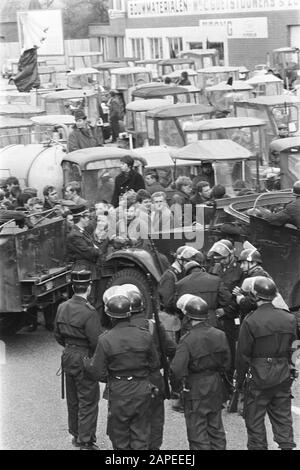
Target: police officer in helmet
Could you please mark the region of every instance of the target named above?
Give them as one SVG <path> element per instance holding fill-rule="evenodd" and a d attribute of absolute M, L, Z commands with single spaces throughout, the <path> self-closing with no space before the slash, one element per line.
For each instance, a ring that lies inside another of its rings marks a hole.
<path fill-rule="evenodd" d="M 149 447 L 150 450 L 159 450 L 163 441 L 163 433 L 165 413 L 164 407 L 165 391 L 163 378 L 160 371 L 163 367 L 162 362 L 162 354 L 165 354 L 168 359 L 172 359 L 174 357 L 176 349 L 176 344 L 167 333 L 162 324 L 159 325 L 164 352 L 163 353 L 160 349 L 157 327 L 155 320 L 146 318 L 143 297 L 136 285 L 126 284 L 121 286 L 120 285 L 119 293 L 124 292 L 129 298 L 131 306 L 131 314 L 130 323 L 134 325 L 148 329 L 153 339 L 160 361 L 159 367 L 150 376 L 150 381 L 154 386 L 154 390 L 151 402 L 151 410 L 150 421 L 151 427 Z"/>
<path fill-rule="evenodd" d="M 190 450 L 222 450 L 226 448 L 226 439 L 222 421 L 223 384 L 220 373 L 230 368 L 230 351 L 224 332 L 211 326 L 208 320 L 208 305 L 201 297 L 185 294 L 178 299 L 177 305 L 189 320 L 191 324 L 191 328 L 181 339 L 176 351 L 176 355 L 171 364 L 172 378 L 172 387 L 175 392 L 182 392 L 183 398 L 188 441 Z"/>
<path fill-rule="evenodd" d="M 237 383 L 238 390 L 245 390 L 244 407 L 244 415 L 248 438 L 247 446 L 249 450 L 268 450 L 267 434 L 265 427 L 265 417 L 267 413 L 271 423 L 274 437 L 274 441 L 278 443 L 280 449 L 287 450 L 293 449 L 296 445 L 294 441 L 291 410 L 291 379 L 290 356 L 291 346 L 296 337 L 296 320 L 295 316 L 280 308 L 275 308 L 272 302 L 276 296 L 277 290 L 275 283 L 271 279 L 260 276 L 255 279 L 252 291 L 257 303 L 257 308 L 246 316 L 241 326 L 239 336 L 236 355 Z"/>
<path fill-rule="evenodd" d="M 97 347 L 94 355 L 90 363 L 86 363 L 86 371 L 95 379 L 108 384 L 108 412 L 107 431 L 114 449 L 123 450 L 148 450 L 151 428 L 150 424 L 151 402 L 151 392 L 152 386 L 149 379 L 151 374 L 159 368 L 159 359 L 148 328 L 136 326 L 130 322 L 131 313 L 131 306 L 128 297 L 124 295 L 120 295 L 116 294 L 108 298 L 105 306 L 106 314 L 112 318 L 112 329 L 99 336 Z"/>
<path fill-rule="evenodd" d="M 98 337 L 102 330 L 98 313 L 92 305 L 87 301 L 91 288 L 91 272 L 86 270 L 71 272 L 71 278 L 74 294 L 72 298 L 60 304 L 56 315 L 54 332 L 57 342 L 63 346 L 62 365 L 66 379 L 66 396 L 67 400 L 69 433 L 73 436 L 72 443 L 75 447 L 79 447 L 83 450 L 101 450 L 95 445 L 98 413 L 99 389 L 98 382 L 85 376 L 83 365 L 83 358 L 92 356 L 97 345 Z"/>

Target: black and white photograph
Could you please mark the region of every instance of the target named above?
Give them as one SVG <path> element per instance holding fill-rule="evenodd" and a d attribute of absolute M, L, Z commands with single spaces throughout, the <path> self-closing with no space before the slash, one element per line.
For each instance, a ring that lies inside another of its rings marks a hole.
<path fill-rule="evenodd" d="M 173 464 L 187 468 L 200 466 L 199 450 L 300 450 L 300 0 L 1 0 L 0 11 L 0 451 L 100 451 L 100 463 L 131 468 Z"/>

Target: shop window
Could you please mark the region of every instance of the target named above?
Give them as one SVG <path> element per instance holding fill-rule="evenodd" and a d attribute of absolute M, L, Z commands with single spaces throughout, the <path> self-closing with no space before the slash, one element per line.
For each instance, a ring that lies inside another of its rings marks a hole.
<path fill-rule="evenodd" d="M 163 51 L 162 38 L 148 38 L 149 42 L 150 54 L 150 58 L 153 59 L 159 59 L 163 58 Z"/>
<path fill-rule="evenodd" d="M 171 58 L 176 58 L 177 54 L 181 51 L 183 50 L 183 42 L 181 37 L 174 37 L 172 38 L 168 38 L 169 50 L 170 59 Z"/>
<path fill-rule="evenodd" d="M 131 45 L 132 53 L 133 57 L 137 57 L 141 59 L 141 60 L 145 59 L 144 44 L 144 39 L 142 38 L 132 38 L 131 41 Z"/>

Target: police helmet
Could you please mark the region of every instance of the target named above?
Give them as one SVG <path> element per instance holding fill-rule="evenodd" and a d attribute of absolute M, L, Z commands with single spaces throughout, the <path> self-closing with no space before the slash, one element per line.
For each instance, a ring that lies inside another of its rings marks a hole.
<path fill-rule="evenodd" d="M 114 296 L 119 295 L 119 292 L 120 286 L 114 285 L 116 286 L 112 286 L 105 291 L 103 295 L 103 300 L 104 304 L 107 304 L 108 300 Z"/>
<path fill-rule="evenodd" d="M 105 312 L 107 315 L 113 318 L 120 319 L 129 317 L 131 314 L 130 300 L 125 296 L 123 295 L 115 295 L 109 299 L 106 305 Z"/>
<path fill-rule="evenodd" d="M 130 302 L 131 309 L 131 313 L 139 313 L 143 311 L 144 310 L 144 306 L 143 297 L 141 293 L 140 292 L 132 291 L 128 293 L 128 297 Z"/>
<path fill-rule="evenodd" d="M 250 248 L 248 248 L 243 250 L 242 250 L 239 256 L 239 261 L 241 262 L 243 261 L 256 262 L 261 264 L 262 262 L 261 255 L 258 251 L 258 250 Z"/>
<path fill-rule="evenodd" d="M 179 247 L 185 249 L 181 250 L 177 257 L 178 260 L 187 261 L 195 260 L 197 263 L 202 264 L 204 263 L 204 257 L 201 251 L 198 250 L 193 247 L 189 246 L 184 246 L 186 247 Z"/>
<path fill-rule="evenodd" d="M 78 271 L 72 271 L 71 274 L 71 282 L 74 284 L 89 284 L 91 281 L 91 271 L 87 270 L 80 270 Z"/>
<path fill-rule="evenodd" d="M 254 276 L 256 277 L 249 277 L 245 279 L 244 280 L 241 286 L 241 288 L 242 292 L 246 294 L 254 292 L 253 291 L 253 287 L 254 283 L 256 280 L 258 276 Z"/>
<path fill-rule="evenodd" d="M 255 296 L 257 298 L 263 300 L 267 300 L 271 301 L 276 297 L 277 293 L 277 289 L 275 284 L 273 280 L 269 278 L 261 276 L 257 276 L 257 277 L 254 283 L 252 292 Z"/>
<path fill-rule="evenodd" d="M 231 254 L 232 254 L 233 248 L 232 244 L 229 240 L 223 239 L 218 241 L 212 246 L 207 255 L 208 258 L 225 258 Z"/>
<path fill-rule="evenodd" d="M 299 180 L 295 182 L 293 186 L 293 193 L 297 195 L 300 195 L 300 180 Z"/>
<path fill-rule="evenodd" d="M 208 310 L 208 306 L 206 302 L 200 297 L 196 296 L 194 296 L 186 303 L 185 308 L 185 315 L 190 318 L 196 320 L 200 320 L 204 318 L 207 318 Z"/>

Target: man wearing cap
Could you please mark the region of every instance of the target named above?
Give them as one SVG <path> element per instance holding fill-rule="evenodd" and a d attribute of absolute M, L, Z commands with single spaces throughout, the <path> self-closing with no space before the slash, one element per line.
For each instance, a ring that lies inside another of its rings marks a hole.
<path fill-rule="evenodd" d="M 100 297 L 98 286 L 100 276 L 98 270 L 97 264 L 100 258 L 101 252 L 95 243 L 92 234 L 87 230 L 90 225 L 90 211 L 83 206 L 77 206 L 74 208 L 69 207 L 73 215 L 73 220 L 74 224 L 67 236 L 67 241 L 66 245 L 67 251 L 67 257 L 68 261 L 73 262 L 73 271 L 85 269 L 91 271 L 92 286 L 90 300 L 94 307 L 98 310 L 102 303 Z"/>
<path fill-rule="evenodd" d="M 229 368 L 230 362 L 230 350 L 224 332 L 211 326 L 208 320 L 209 307 L 202 297 L 187 294 L 180 297 L 177 304 L 191 324 L 191 329 L 181 339 L 176 351 L 176 355 L 171 364 L 172 379 L 171 383 L 174 391 L 183 395 L 185 419 L 190 450 L 224 450 L 226 446 L 226 439 L 222 421 L 223 387 L 221 373 Z"/>
<path fill-rule="evenodd" d="M 116 177 L 114 191 L 111 202 L 114 207 L 119 207 L 119 198 L 126 193 L 131 190 L 136 192 L 141 189 L 145 189 L 145 183 L 142 175 L 138 173 L 135 169 L 133 169 L 134 164 L 134 160 L 130 155 L 126 155 L 120 159 L 120 165 L 121 173 Z"/>
<path fill-rule="evenodd" d="M 296 317 L 283 309 L 274 307 L 273 302 L 277 293 L 276 285 L 271 279 L 260 276 L 255 279 L 252 291 L 257 303 L 257 308 L 246 316 L 241 326 L 236 353 L 237 389 L 244 392 L 244 416 L 248 437 L 247 446 L 249 450 L 268 450 L 267 434 L 265 427 L 265 416 L 267 412 L 272 426 L 274 440 L 282 450 L 290 450 L 296 447 L 293 436 L 293 432 L 291 408 L 291 387 L 293 378 L 291 372 L 291 352 L 292 344 L 297 337 L 296 329 L 297 325 Z"/>
<path fill-rule="evenodd" d="M 79 109 L 74 111 L 75 123 L 73 129 L 70 133 L 68 137 L 67 148 L 69 153 L 70 152 L 81 149 L 92 147 L 103 146 L 103 137 L 102 130 L 101 126 L 92 126 L 87 119 L 87 117 L 82 109 Z"/>
<path fill-rule="evenodd" d="M 100 450 L 95 444 L 98 412 L 99 390 L 98 382 L 86 376 L 83 367 L 83 358 L 92 356 L 95 350 L 99 335 L 102 331 L 98 314 L 94 308 L 87 300 L 91 287 L 91 272 L 86 270 L 72 271 L 71 278 L 74 294 L 72 298 L 60 304 L 57 311 L 54 334 L 57 342 L 64 347 L 62 358 L 62 367 L 66 377 L 66 396 L 67 400 L 69 433 L 73 436 L 72 443 L 75 447 L 79 447 L 84 450 Z"/>
<path fill-rule="evenodd" d="M 105 307 L 107 315 L 112 318 L 112 329 L 100 335 L 95 353 L 90 363 L 86 364 L 87 371 L 95 379 L 107 383 L 108 395 L 108 411 L 107 432 L 115 450 L 147 450 L 149 446 L 150 431 L 151 395 L 153 387 L 149 380 L 150 374 L 159 368 L 159 359 L 150 333 L 147 328 L 136 326 L 130 323 L 131 308 L 129 299 L 123 295 L 114 295 L 108 299 Z"/>

